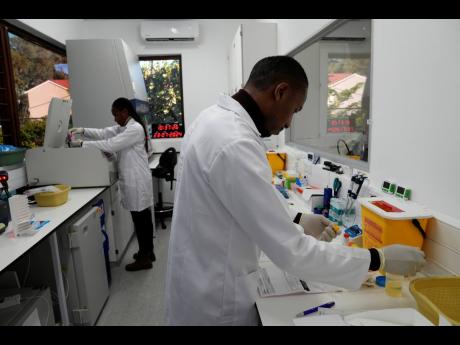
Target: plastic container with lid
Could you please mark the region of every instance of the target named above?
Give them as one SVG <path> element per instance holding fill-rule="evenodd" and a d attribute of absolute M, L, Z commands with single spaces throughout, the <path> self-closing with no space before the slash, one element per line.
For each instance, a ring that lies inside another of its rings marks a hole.
<path fill-rule="evenodd" d="M 274 175 L 277 171 L 281 170 L 285 170 L 286 166 L 287 153 L 272 152 L 268 152 L 266 153 L 267 159 L 272 170 L 272 174 Z"/>
<path fill-rule="evenodd" d="M 431 212 L 411 201 L 402 201 L 387 197 L 377 197 L 373 198 L 357 198 L 361 205 L 363 240 L 363 248 L 380 247 L 392 244 L 403 244 L 421 248 L 423 244 L 425 233 L 429 220 L 432 216 Z"/>
<path fill-rule="evenodd" d="M 346 205 L 346 201 L 342 199 L 336 198 L 331 198 L 328 218 L 339 225 L 342 225 L 342 217 L 344 213 Z"/>
<path fill-rule="evenodd" d="M 385 291 L 388 296 L 395 297 L 401 297 L 402 295 L 402 283 L 405 278 L 404 277 L 404 276 L 394 274 L 386 273 L 385 278 Z"/>

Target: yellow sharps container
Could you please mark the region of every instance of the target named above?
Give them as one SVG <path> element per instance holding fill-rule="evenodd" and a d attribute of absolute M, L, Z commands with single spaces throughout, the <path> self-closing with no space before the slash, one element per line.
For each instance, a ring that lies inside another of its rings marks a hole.
<path fill-rule="evenodd" d="M 272 175 L 274 175 L 276 171 L 285 170 L 287 154 L 286 153 L 272 152 L 268 151 L 266 154 L 267 158 L 272 170 Z"/>
<path fill-rule="evenodd" d="M 358 200 L 361 205 L 362 224 L 363 234 L 363 248 L 380 247 L 392 244 L 403 244 L 421 248 L 426 236 L 426 231 L 429 220 L 432 216 L 430 211 L 411 201 L 405 201 L 394 198 L 386 197 L 375 197 L 371 198 L 359 198 Z"/>

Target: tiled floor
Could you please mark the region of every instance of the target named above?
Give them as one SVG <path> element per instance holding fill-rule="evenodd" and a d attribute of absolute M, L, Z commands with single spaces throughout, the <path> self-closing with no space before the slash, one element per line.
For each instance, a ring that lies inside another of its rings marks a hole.
<path fill-rule="evenodd" d="M 156 237 L 154 241 L 156 260 L 153 264 L 153 269 L 134 272 L 127 272 L 124 268 L 126 264 L 133 261 L 132 256 L 138 250 L 137 239 L 133 237 L 119 266 L 112 266 L 112 283 L 110 289 L 110 295 L 96 325 L 108 326 L 123 325 L 165 325 L 165 314 L 164 297 L 167 255 L 169 242 L 170 228 L 170 222 L 166 222 L 167 229 L 163 230 L 159 224 L 157 224 L 156 233 Z"/>

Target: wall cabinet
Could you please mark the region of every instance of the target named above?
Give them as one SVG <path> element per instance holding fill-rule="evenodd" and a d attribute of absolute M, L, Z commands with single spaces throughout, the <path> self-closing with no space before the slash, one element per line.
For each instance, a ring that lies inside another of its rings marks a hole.
<path fill-rule="evenodd" d="M 228 77 L 229 83 L 228 90 L 228 94 L 232 95 L 244 86 L 248 79 L 252 69 L 257 62 L 264 57 L 277 55 L 277 24 L 273 23 L 247 23 L 239 25 L 230 46 L 228 54 L 228 61 L 229 65 L 228 72 Z M 269 148 L 276 148 L 280 145 L 278 135 L 263 139 Z"/>

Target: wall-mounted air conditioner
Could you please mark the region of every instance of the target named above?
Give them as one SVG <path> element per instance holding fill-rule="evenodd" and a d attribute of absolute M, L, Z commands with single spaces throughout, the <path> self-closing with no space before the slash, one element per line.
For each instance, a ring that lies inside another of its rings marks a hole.
<path fill-rule="evenodd" d="M 161 20 L 152 20 L 148 21 L 142 21 L 140 27 L 141 37 L 146 41 L 195 41 L 199 36 L 199 27 L 197 22 L 192 20 L 169 21 Z"/>

